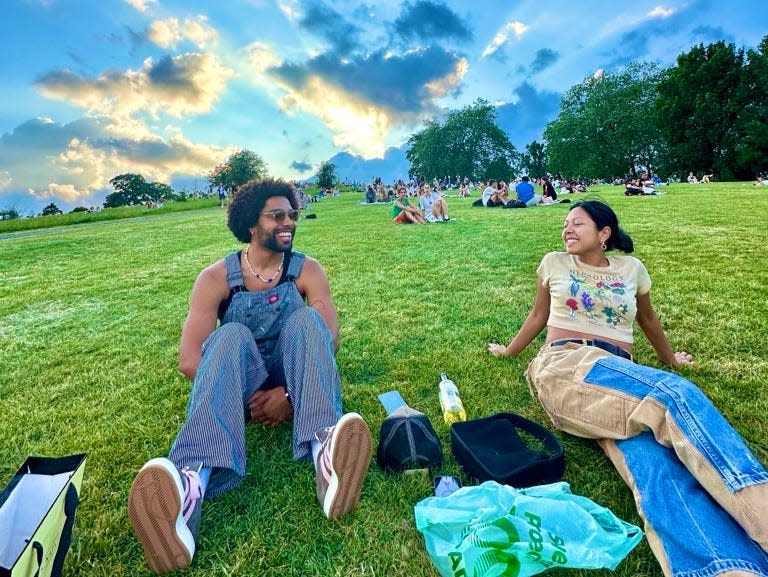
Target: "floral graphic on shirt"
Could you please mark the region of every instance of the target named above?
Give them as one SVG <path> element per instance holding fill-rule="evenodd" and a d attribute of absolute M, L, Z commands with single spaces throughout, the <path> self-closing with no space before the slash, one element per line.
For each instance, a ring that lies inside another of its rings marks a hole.
<path fill-rule="evenodd" d="M 587 291 L 583 291 L 580 296 L 580 299 L 584 310 L 588 313 L 590 317 L 594 319 L 595 317 L 592 311 L 595 307 L 595 303 L 591 295 Z"/>
<path fill-rule="evenodd" d="M 571 271 L 569 280 L 568 293 L 571 298 L 566 299 L 564 305 L 568 308 L 568 317 L 575 318 L 580 314 L 588 318 L 591 323 L 604 323 L 611 326 L 617 326 L 626 319 L 629 308 L 622 297 L 626 292 L 626 285 L 623 280 L 613 277 L 609 280 L 597 279 L 580 271 Z"/>

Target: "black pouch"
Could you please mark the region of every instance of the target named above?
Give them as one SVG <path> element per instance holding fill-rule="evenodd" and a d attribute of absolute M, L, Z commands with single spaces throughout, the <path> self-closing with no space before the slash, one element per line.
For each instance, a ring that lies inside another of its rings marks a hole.
<path fill-rule="evenodd" d="M 470 477 L 483 481 L 491 480 L 516 487 L 527 487 L 561 480 L 565 467 L 563 446 L 555 435 L 539 424 L 512 413 L 500 413 L 489 417 L 454 423 L 451 427 L 452 450 L 456 459 Z"/>

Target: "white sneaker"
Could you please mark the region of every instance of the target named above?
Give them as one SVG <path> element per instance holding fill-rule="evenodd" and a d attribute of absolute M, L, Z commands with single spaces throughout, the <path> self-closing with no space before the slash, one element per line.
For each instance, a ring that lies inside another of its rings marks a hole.
<path fill-rule="evenodd" d="M 317 439 L 323 443 L 317 458 L 316 467 L 316 482 L 317 496 L 323 508 L 324 513 L 328 518 L 335 519 L 354 509 L 358 503 L 363 482 L 370 462 L 372 441 L 368 425 L 358 413 L 347 413 L 341 417 L 335 426 L 327 428 L 316 435 Z"/>
<path fill-rule="evenodd" d="M 131 487 L 128 500 L 128 515 L 132 526 L 143 548 L 146 561 L 152 571 L 159 574 L 190 566 L 195 550 L 195 538 L 186 521 L 196 512 L 198 517 L 202 494 L 198 472 L 186 469 L 180 474 L 175 465 L 167 458 L 156 458 L 147 462 L 138 473 Z"/>

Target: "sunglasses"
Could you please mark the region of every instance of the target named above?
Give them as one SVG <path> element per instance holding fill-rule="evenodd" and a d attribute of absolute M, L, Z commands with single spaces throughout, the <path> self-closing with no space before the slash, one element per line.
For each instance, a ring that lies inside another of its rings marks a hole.
<path fill-rule="evenodd" d="M 295 209 L 286 210 L 282 209 L 275 209 L 271 210 L 262 212 L 259 214 L 272 217 L 276 222 L 284 222 L 286 216 L 293 221 L 297 221 L 299 217 L 299 210 Z"/>

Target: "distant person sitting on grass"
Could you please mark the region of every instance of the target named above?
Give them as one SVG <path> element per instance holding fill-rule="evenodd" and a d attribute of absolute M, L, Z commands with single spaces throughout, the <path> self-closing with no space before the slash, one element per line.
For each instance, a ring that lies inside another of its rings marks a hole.
<path fill-rule="evenodd" d="M 294 187 L 281 179 L 253 180 L 238 189 L 228 208 L 228 226 L 236 238 L 248 246 L 205 268 L 198 276 L 191 293 L 189 311 L 183 325 L 179 350 L 181 372 L 194 382 L 186 418 L 167 457 L 149 460 L 136 475 L 128 499 L 128 515 L 151 571 L 162 573 L 189 566 L 194 555 L 203 498 L 214 498 L 240 485 L 246 473 L 245 424 L 249 421 L 269 426 L 292 421 L 292 449 L 294 460 L 312 460 L 316 473 L 316 492 L 325 516 L 336 519 L 356 507 L 371 455 L 371 437 L 367 424 L 357 413 L 343 414 L 339 375 L 335 359 L 339 336 L 337 316 L 325 272 L 319 262 L 292 250 L 298 212 Z"/>
<path fill-rule="evenodd" d="M 506 189 L 499 184 L 496 180 L 490 180 L 484 189 L 480 199 L 473 202 L 472 206 L 501 207 L 508 201 L 508 197 Z"/>
<path fill-rule="evenodd" d="M 636 179 L 629 179 L 625 186 L 625 195 L 630 196 L 651 195 L 655 195 L 658 193 L 648 180 L 642 183 Z"/>
<path fill-rule="evenodd" d="M 397 197 L 394 202 L 391 211 L 392 221 L 397 224 L 407 224 L 411 223 L 418 224 L 424 224 L 425 220 L 424 216 L 419 208 L 411 206 L 409 198 L 407 196 L 407 190 L 403 185 L 397 188 Z"/>
<path fill-rule="evenodd" d="M 558 197 L 554 187 L 552 183 L 548 177 L 544 177 L 542 181 L 542 189 L 543 193 L 541 197 L 540 204 L 553 204 L 558 202 Z"/>
<path fill-rule="evenodd" d="M 433 190 L 429 184 L 425 183 L 421 189 L 419 199 L 419 204 L 427 222 L 446 222 L 450 220 L 447 213 L 447 204 L 443 193 L 438 190 Z"/>
<path fill-rule="evenodd" d="M 596 200 L 579 200 L 569 211 L 560 234 L 564 251 L 545 254 L 537 270 L 536 295 L 532 309 L 509 344 L 488 343 L 488 351 L 495 356 L 517 356 L 545 330 L 545 342 L 527 368 L 526 379 L 556 428 L 580 437 L 595 439 L 633 492 L 640 515 L 645 522 L 648 541 L 666 576 L 727 576 L 768 575 L 768 472 L 706 395 L 691 382 L 674 373 L 638 363 L 633 357 L 633 326 L 636 321 L 663 364 L 674 367 L 692 364 L 692 354 L 672 349 L 650 300 L 651 279 L 642 261 L 629 255 L 614 255 L 612 251 L 633 252 L 633 240 L 620 228 L 617 216 L 607 204 Z"/>
<path fill-rule="evenodd" d="M 541 196 L 535 193 L 535 189 L 528 175 L 524 175 L 519 183 L 516 185 L 515 190 L 517 196 L 517 200 L 523 203 L 528 207 L 533 206 L 539 203 L 541 199 Z"/>

